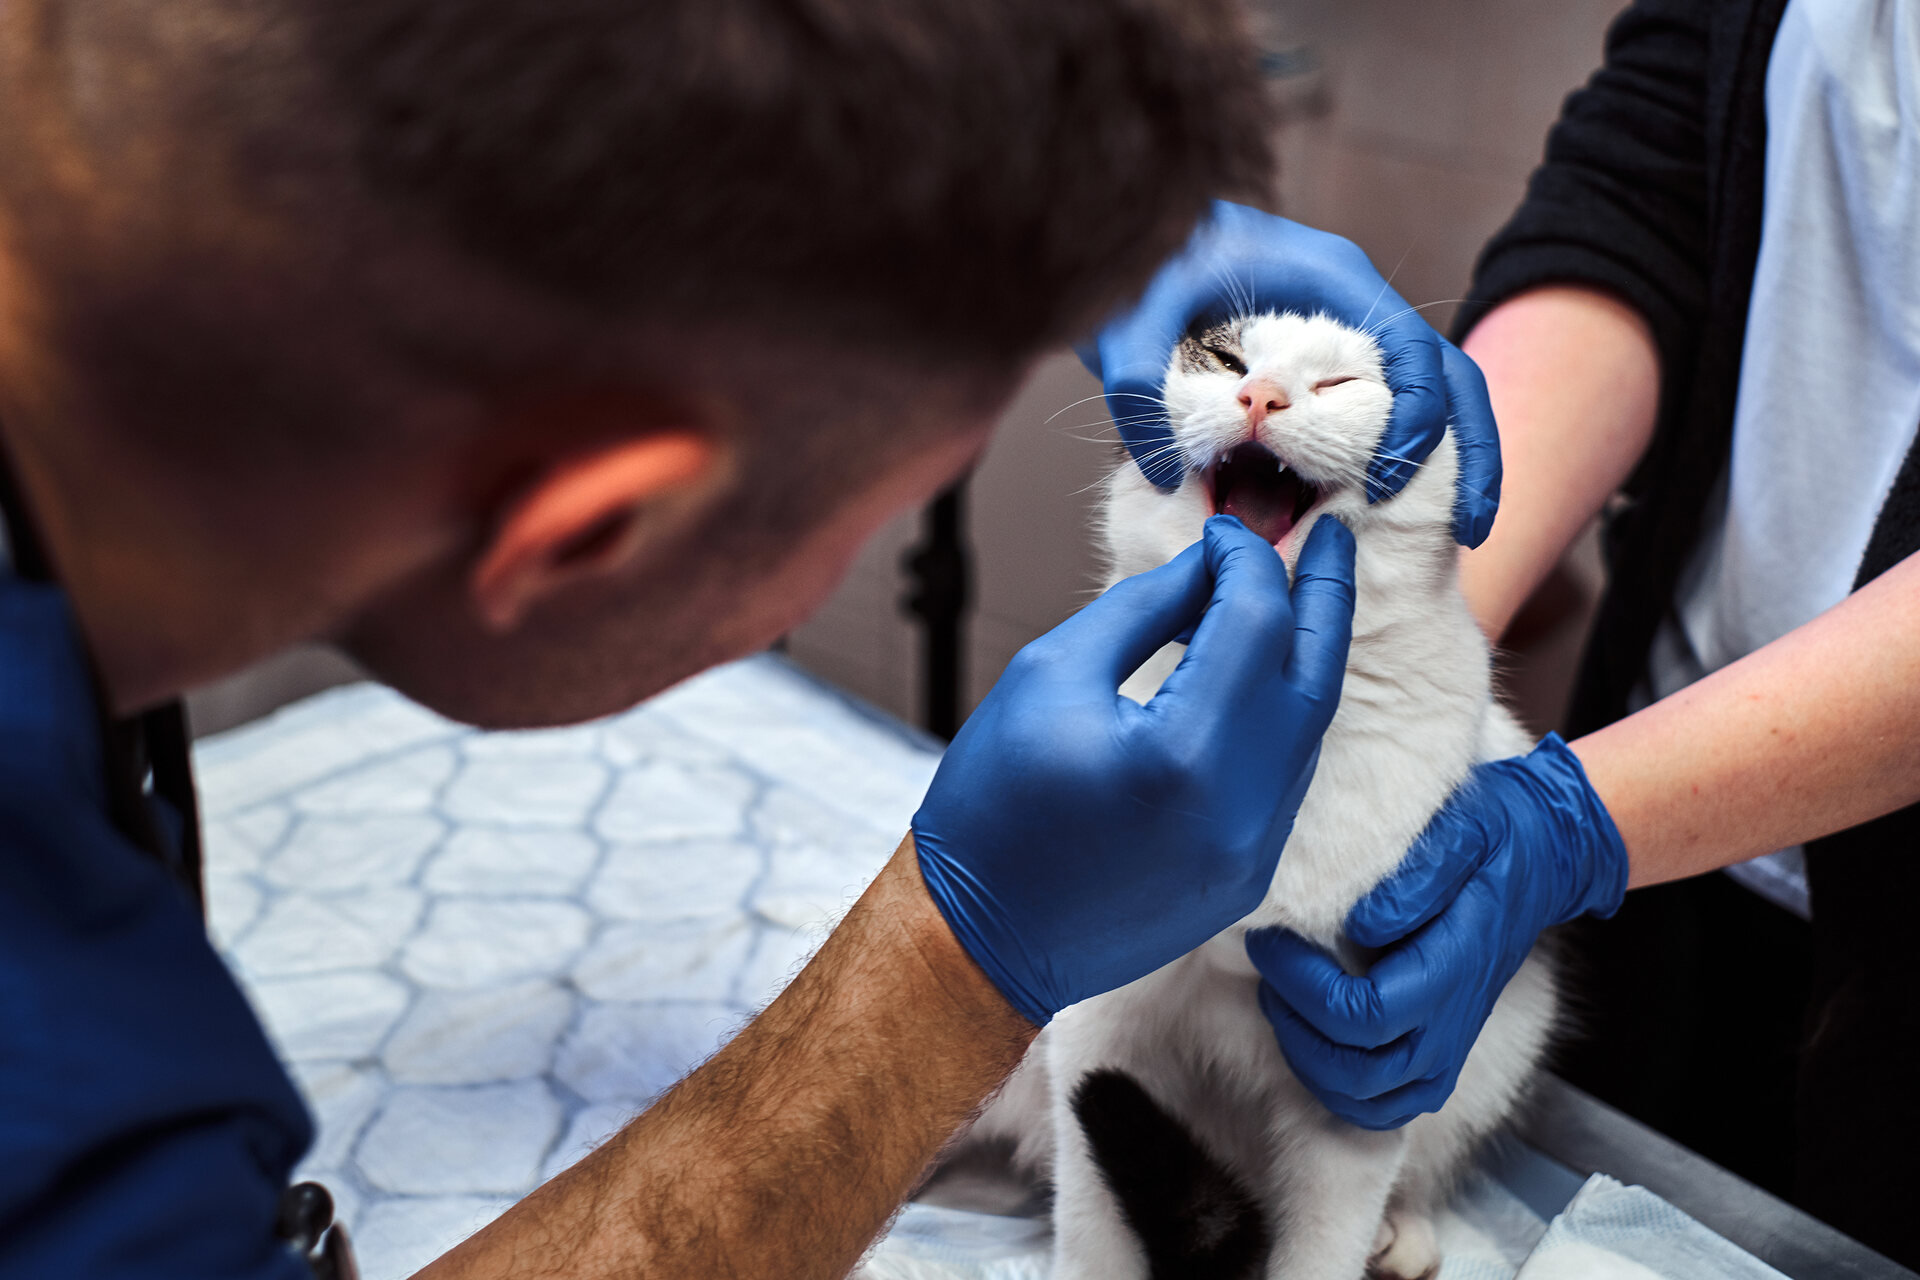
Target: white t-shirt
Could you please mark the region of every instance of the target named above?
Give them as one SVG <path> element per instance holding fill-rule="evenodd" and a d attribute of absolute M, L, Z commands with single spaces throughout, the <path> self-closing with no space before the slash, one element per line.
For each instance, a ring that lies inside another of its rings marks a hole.
<path fill-rule="evenodd" d="M 1773 49 L 1765 88 L 1768 131 L 1762 236 L 1749 311 L 1729 463 L 1709 510 L 1709 531 L 1681 580 L 1678 631 L 1669 625 L 1654 648 L 1652 693 L 1661 697 L 1783 636 L 1848 596 L 1875 521 L 1920 425 L 1920 4 L 1910 0 L 1789 0 Z M 1805 879 L 1797 849 L 1730 869 L 1730 874 L 1782 905 L 1807 915 Z"/>

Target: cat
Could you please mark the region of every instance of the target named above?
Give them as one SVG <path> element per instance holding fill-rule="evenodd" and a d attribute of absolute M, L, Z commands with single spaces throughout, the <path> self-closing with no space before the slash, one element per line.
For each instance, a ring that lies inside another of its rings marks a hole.
<path fill-rule="evenodd" d="M 1163 399 L 1184 478 L 1173 492 L 1158 491 L 1125 454 L 1108 480 L 1097 524 L 1111 581 L 1161 565 L 1200 537 L 1204 521 L 1217 510 L 1238 516 L 1293 567 L 1315 520 L 1336 516 L 1355 533 L 1357 585 L 1353 637 L 1340 704 L 1264 905 L 1194 952 L 1135 983 L 1061 1011 L 969 1139 L 1016 1143 L 1021 1161 L 1052 1176 L 1056 1280 L 1166 1280 L 1186 1276 L 1327 1280 L 1430 1276 L 1439 1264 L 1432 1219 L 1479 1142 L 1502 1125 L 1523 1099 L 1559 1020 L 1558 980 L 1551 954 L 1538 946 L 1503 992 L 1444 1107 L 1392 1132 L 1371 1132 L 1336 1119 L 1292 1076 L 1256 1000 L 1257 976 L 1242 945 L 1248 929 L 1284 925 L 1335 954 L 1352 973 L 1369 961 L 1340 935 L 1349 908 L 1395 869 L 1413 840 L 1476 763 L 1526 752 L 1531 740 L 1492 695 L 1489 650 L 1458 587 L 1451 517 L 1458 458 L 1444 439 L 1396 497 L 1368 505 L 1363 484 L 1392 407 L 1380 350 L 1370 335 L 1322 316 L 1270 313 L 1236 317 L 1189 333 L 1170 358 Z M 1144 702 L 1178 662 L 1183 646 L 1168 644 L 1125 682 L 1121 693 Z"/>

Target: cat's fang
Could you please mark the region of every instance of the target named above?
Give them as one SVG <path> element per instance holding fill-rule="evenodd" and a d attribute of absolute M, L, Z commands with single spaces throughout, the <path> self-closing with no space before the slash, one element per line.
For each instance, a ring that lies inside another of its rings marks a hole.
<path fill-rule="evenodd" d="M 1210 480 L 1214 511 L 1237 517 L 1265 541 L 1278 545 L 1318 499 L 1318 491 L 1259 442 L 1249 441 L 1230 451 L 1211 468 Z"/>

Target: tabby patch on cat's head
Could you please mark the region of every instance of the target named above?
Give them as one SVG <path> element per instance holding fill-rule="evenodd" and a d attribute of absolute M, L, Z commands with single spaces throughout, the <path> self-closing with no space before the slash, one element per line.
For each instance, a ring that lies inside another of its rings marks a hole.
<path fill-rule="evenodd" d="M 1173 351 L 1165 382 L 1165 401 L 1173 442 L 1193 483 L 1202 485 L 1213 511 L 1234 515 L 1276 547 L 1334 498 L 1362 494 L 1366 470 L 1384 431 L 1391 405 L 1381 353 L 1372 336 L 1323 316 L 1268 313 L 1230 318 L 1193 331 Z"/>

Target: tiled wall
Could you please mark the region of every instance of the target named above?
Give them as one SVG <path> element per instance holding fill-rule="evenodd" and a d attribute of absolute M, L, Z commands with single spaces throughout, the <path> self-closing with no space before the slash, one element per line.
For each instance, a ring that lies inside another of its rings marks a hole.
<path fill-rule="evenodd" d="M 1315 104 L 1281 129 L 1283 211 L 1357 240 L 1407 299 L 1444 330 L 1479 247 L 1514 208 L 1562 99 L 1598 65 L 1604 29 L 1622 0 L 1268 0 L 1287 39 L 1308 52 L 1319 68 L 1292 85 L 1291 96 Z M 1111 463 L 1110 446 L 1092 442 L 1105 415 L 1094 401 L 1061 411 L 1099 389 L 1068 354 L 1047 359 L 1004 418 L 997 441 L 972 483 L 970 518 L 976 570 L 976 599 L 967 652 L 969 701 L 982 696 L 1018 647 L 1067 616 L 1098 583 L 1084 518 L 1100 475 Z M 822 675 L 909 719 L 918 718 L 917 629 L 900 612 L 900 558 L 918 533 L 911 515 L 884 530 L 858 562 L 841 592 L 789 641 L 792 654 Z M 1569 633 L 1519 672 L 1522 696 L 1537 721 L 1551 718 L 1574 647 Z"/>

